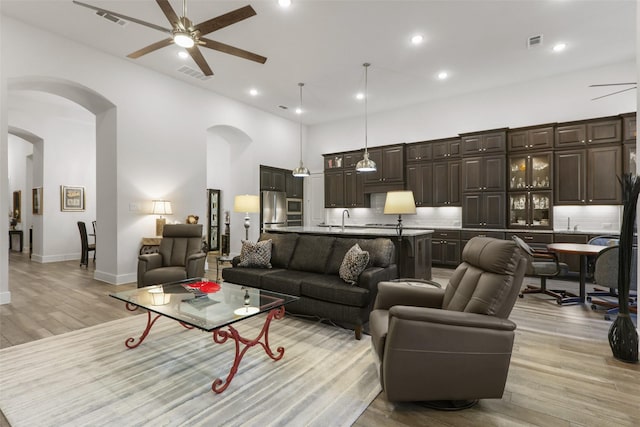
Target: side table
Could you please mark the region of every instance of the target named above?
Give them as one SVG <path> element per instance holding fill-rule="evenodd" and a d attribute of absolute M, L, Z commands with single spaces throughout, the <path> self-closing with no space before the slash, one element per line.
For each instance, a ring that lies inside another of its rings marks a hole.
<path fill-rule="evenodd" d="M 145 254 L 156 253 L 159 251 L 159 247 L 163 237 L 143 237 L 142 241 L 142 245 L 139 254 L 141 255 Z"/>
<path fill-rule="evenodd" d="M 224 265 L 224 263 L 231 263 L 235 256 L 228 254 L 230 255 L 221 255 L 216 257 L 216 280 L 220 280 L 219 270 L 221 265 Z"/>

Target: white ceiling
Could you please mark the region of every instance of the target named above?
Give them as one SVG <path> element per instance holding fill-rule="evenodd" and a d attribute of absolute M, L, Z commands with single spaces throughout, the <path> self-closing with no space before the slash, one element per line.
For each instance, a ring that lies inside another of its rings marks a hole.
<path fill-rule="evenodd" d="M 216 75 L 204 82 L 176 71 L 185 64 L 198 69 L 191 59 L 182 60 L 177 57 L 178 46 L 172 45 L 134 60 L 126 58 L 127 54 L 165 38 L 165 34 L 131 22 L 122 27 L 97 16 L 94 11 L 74 4 L 69 0 L 1 0 L 3 14 L 85 44 L 107 53 L 290 119 L 299 120 L 292 112 L 299 103 L 298 82 L 305 82 L 303 122 L 313 124 L 364 114 L 363 102 L 355 100 L 355 94 L 364 88 L 363 62 L 369 62 L 369 112 L 383 111 L 435 99 L 635 59 L 636 4 L 635 0 L 542 0 L 340 1 L 295 0 L 287 10 L 279 7 L 276 0 L 255 0 L 250 2 L 189 0 L 187 16 L 196 24 L 251 3 L 257 15 L 208 35 L 212 39 L 260 54 L 269 58 L 264 65 L 207 49 L 200 49 Z M 81 0 L 87 3 L 165 27 L 171 26 L 154 0 Z M 543 34 L 543 45 L 527 50 L 527 37 Z M 425 40 L 419 47 L 410 44 L 410 37 L 417 33 L 424 35 Z M 554 53 L 551 46 L 562 41 L 569 45 L 563 53 Z M 170 0 L 175 11 L 181 16 L 182 0 Z M 440 70 L 447 70 L 450 76 L 445 82 L 435 78 Z M 584 88 L 595 97 L 610 89 Z M 259 90 L 259 96 L 251 97 L 248 92 L 253 86 Z"/>

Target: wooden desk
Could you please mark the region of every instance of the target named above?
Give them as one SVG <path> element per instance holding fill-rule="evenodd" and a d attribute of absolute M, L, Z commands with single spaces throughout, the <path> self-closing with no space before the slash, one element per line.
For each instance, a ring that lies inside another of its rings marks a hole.
<path fill-rule="evenodd" d="M 18 235 L 19 237 L 19 252 L 23 252 L 23 231 L 21 230 L 9 230 L 9 250 L 12 250 L 12 241 L 13 235 Z"/>
<path fill-rule="evenodd" d="M 580 281 L 580 290 L 578 298 L 574 296 L 564 298 L 558 301 L 559 304 L 576 303 L 584 303 L 586 296 L 586 286 L 587 258 L 591 255 L 596 255 L 607 247 L 605 246 L 571 243 L 552 243 L 547 245 L 547 250 L 557 253 L 572 254 L 576 254 L 580 256 L 580 271 L 579 275 Z"/>

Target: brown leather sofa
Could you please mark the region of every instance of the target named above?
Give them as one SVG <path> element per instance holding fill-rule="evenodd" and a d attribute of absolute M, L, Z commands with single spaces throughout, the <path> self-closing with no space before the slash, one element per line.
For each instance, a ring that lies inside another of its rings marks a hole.
<path fill-rule="evenodd" d="M 163 226 L 163 236 L 158 253 L 139 255 L 137 277 L 137 286 L 141 287 L 204 276 L 206 253 L 202 251 L 202 224 L 172 224 Z"/>
<path fill-rule="evenodd" d="M 483 237 L 475 237 L 469 241 L 463 250 L 461 263 L 454 272 L 446 288 L 411 286 L 405 283 L 381 282 L 369 324 L 374 350 L 380 364 L 380 381 L 389 401 L 430 401 L 434 407 L 456 408 L 469 407 L 482 398 L 501 398 L 505 387 L 516 327 L 508 318 L 519 292 L 528 261 L 514 242 Z"/>

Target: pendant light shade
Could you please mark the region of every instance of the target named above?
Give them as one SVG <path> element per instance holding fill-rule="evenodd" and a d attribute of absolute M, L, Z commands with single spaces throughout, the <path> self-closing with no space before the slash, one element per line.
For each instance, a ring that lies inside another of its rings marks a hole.
<path fill-rule="evenodd" d="M 363 159 L 359 161 L 356 165 L 356 170 L 360 172 L 374 172 L 377 170 L 377 166 L 375 162 L 369 158 L 368 149 L 368 119 L 367 115 L 368 89 L 368 68 L 370 65 L 370 63 L 364 63 L 363 66 L 365 69 L 365 91 L 364 95 L 365 105 L 365 149 Z"/>
<path fill-rule="evenodd" d="M 299 140 L 300 144 L 300 161 L 299 166 L 292 171 L 292 175 L 295 177 L 306 177 L 310 176 L 310 171 L 303 165 L 302 154 L 302 122 L 300 119 L 299 124 L 299 128 L 300 136 Z M 300 94 L 300 110 L 302 115 L 302 89 L 305 83 L 298 83 Z"/>

